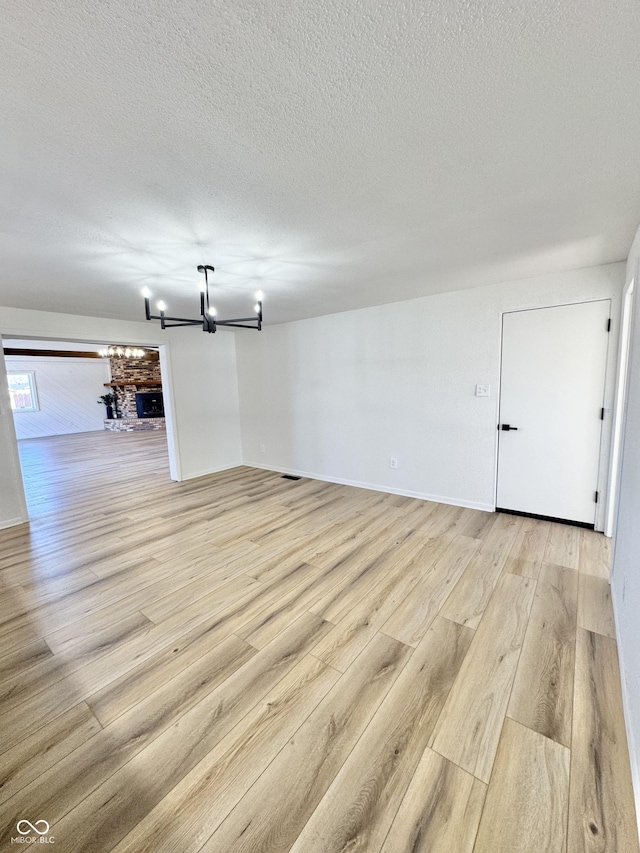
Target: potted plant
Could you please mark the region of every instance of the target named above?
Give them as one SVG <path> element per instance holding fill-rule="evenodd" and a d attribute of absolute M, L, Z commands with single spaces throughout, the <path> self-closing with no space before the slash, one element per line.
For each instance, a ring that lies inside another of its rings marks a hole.
<path fill-rule="evenodd" d="M 106 408 L 106 415 L 107 419 L 114 419 L 114 410 L 116 405 L 117 399 L 116 395 L 113 393 L 108 393 L 101 395 L 97 403 L 100 404 L 104 404 Z"/>

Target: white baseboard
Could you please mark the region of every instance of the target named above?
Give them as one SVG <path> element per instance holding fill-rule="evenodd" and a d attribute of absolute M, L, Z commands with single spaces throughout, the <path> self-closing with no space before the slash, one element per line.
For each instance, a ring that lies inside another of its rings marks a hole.
<path fill-rule="evenodd" d="M 332 483 L 360 488 L 423 500 L 494 513 L 495 509 L 493 505 L 445 496 L 393 488 L 386 485 L 381 485 L 341 478 L 331 477 L 303 471 L 266 465 L 262 463 L 245 460 L 242 464 L 251 467 Z"/>
<path fill-rule="evenodd" d="M 634 729 L 631 723 L 631 714 L 628 699 L 628 693 L 624 662 L 624 653 L 619 641 L 620 635 L 616 602 L 616 596 L 611 596 L 613 606 L 615 630 L 618 654 L 623 710 L 630 763 L 630 767 L 636 811 L 636 820 L 638 824 L 638 832 L 640 837 L 640 768 L 638 764 L 638 755 L 635 738 Z"/>
<path fill-rule="evenodd" d="M 19 517 L 0 521 L 0 529 L 5 529 L 11 527 L 16 526 L 27 523 L 29 521 L 28 517 Z"/>
<path fill-rule="evenodd" d="M 202 477 L 243 466 L 245 463 L 238 461 L 233 463 L 207 469 L 197 472 L 186 474 L 182 474 L 180 481 L 190 480 Z"/>

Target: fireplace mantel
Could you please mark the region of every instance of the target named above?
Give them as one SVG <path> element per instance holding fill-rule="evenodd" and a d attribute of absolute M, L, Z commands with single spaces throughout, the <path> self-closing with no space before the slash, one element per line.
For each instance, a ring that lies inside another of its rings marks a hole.
<path fill-rule="evenodd" d="M 114 387 L 133 386 L 140 387 L 144 386 L 146 387 L 151 386 L 162 387 L 162 381 L 141 380 L 137 381 L 126 381 L 122 380 L 124 381 L 104 383 L 104 387 Z"/>

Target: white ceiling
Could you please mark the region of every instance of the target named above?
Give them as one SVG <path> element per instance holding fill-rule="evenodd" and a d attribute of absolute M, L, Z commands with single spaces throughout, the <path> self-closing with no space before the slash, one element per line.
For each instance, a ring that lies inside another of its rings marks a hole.
<path fill-rule="evenodd" d="M 0 0 L 0 305 L 142 320 L 141 286 L 147 285 L 177 313 L 192 315 L 197 306 L 197 263 L 215 264 L 218 315 L 245 311 L 258 287 L 265 292 L 265 322 L 282 321 L 625 258 L 640 215 L 640 3 L 636 0 L 494 0 L 482 3 L 471 0 L 291 0 L 203 2 L 196 0 L 66 0 L 60 3 Z"/>

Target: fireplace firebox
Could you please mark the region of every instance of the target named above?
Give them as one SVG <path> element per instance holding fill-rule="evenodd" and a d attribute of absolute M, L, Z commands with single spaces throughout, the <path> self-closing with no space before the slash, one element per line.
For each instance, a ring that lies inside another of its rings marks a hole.
<path fill-rule="evenodd" d="M 164 413 L 163 396 L 162 392 L 147 392 L 143 393 L 136 393 L 135 396 L 136 409 L 138 418 L 153 418 L 164 417 Z"/>

